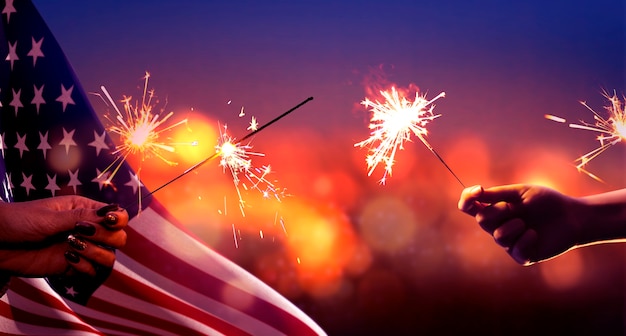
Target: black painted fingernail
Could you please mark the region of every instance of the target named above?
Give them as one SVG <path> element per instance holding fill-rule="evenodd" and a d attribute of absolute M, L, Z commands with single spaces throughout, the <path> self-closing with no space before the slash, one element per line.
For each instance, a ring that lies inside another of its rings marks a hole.
<path fill-rule="evenodd" d="M 97 210 L 96 214 L 101 217 L 105 216 L 108 212 L 113 211 L 115 211 L 119 209 L 119 205 L 117 204 L 109 204 Z"/>
<path fill-rule="evenodd" d="M 111 226 L 117 224 L 118 220 L 118 216 L 117 215 L 113 213 L 110 213 L 106 215 L 104 219 L 104 224 Z"/>
<path fill-rule="evenodd" d="M 89 223 L 85 222 L 78 222 L 75 226 L 75 232 L 85 236 L 92 236 L 94 235 L 96 231 L 96 227 L 93 225 Z"/>
<path fill-rule="evenodd" d="M 66 251 L 64 254 L 65 257 L 68 262 L 76 264 L 80 261 L 80 259 L 79 255 L 72 251 Z"/>
<path fill-rule="evenodd" d="M 70 234 L 67 238 L 67 241 L 71 247 L 79 251 L 81 251 L 85 250 L 86 246 L 86 242 L 85 242 L 81 239 L 76 237 L 76 236 Z"/>

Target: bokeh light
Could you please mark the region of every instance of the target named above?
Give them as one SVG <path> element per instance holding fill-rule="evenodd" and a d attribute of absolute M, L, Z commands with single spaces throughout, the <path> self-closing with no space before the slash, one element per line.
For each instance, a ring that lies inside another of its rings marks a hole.
<path fill-rule="evenodd" d="M 414 243 L 414 237 L 417 232 L 417 226 L 415 216 L 411 209 L 399 199 L 391 197 L 381 197 L 370 200 L 366 203 L 360 213 L 358 223 L 360 234 L 372 249 L 389 254 L 393 254 L 408 247 L 409 245 Z"/>

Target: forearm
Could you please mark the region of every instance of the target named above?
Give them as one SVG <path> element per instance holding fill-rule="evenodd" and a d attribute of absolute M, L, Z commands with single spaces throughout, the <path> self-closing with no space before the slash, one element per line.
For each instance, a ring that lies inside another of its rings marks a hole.
<path fill-rule="evenodd" d="M 621 240 L 626 240 L 626 189 L 615 190 L 615 191 L 583 197 L 579 199 L 585 204 L 585 209 L 581 229 L 580 244 L 589 244 L 599 242 L 603 242 Z"/>

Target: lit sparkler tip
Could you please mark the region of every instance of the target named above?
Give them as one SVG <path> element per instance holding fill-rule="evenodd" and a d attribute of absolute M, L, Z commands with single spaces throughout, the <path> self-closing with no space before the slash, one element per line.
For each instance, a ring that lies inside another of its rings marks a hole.
<path fill-rule="evenodd" d="M 112 107 L 114 116 L 105 116 L 112 124 L 106 129 L 119 137 L 119 143 L 111 153 L 117 158 L 105 170 L 101 175 L 108 174 L 105 181 L 101 181 L 101 186 L 109 186 L 115 188 L 112 180 L 125 160 L 131 155 L 140 154 L 140 166 L 148 157 L 156 157 L 171 166 L 177 165 L 177 163 L 166 158 L 162 152 L 174 152 L 173 144 L 160 141 L 161 133 L 187 122 L 185 119 L 168 127 L 164 127 L 166 121 L 172 116 L 173 112 L 167 113 L 164 117 L 153 111 L 157 103 L 153 90 L 148 90 L 148 80 L 151 74 L 146 71 L 143 77 L 144 83 L 141 99 L 133 104 L 132 97 L 124 95 L 120 101 L 123 109 L 118 108 L 118 105 L 109 93 L 105 86 L 101 86 L 103 95 L 99 95 L 106 105 Z M 144 197 L 138 192 L 138 204 L 141 212 L 141 201 Z M 136 175 L 138 188 L 143 186 Z M 141 165 L 137 170 L 138 174 L 141 169 Z"/>
<path fill-rule="evenodd" d="M 368 169 L 368 176 L 372 174 L 376 167 L 380 164 L 385 164 L 384 174 L 379 183 L 384 184 L 387 176 L 391 174 L 397 151 L 403 149 L 404 141 L 409 141 L 412 134 L 417 136 L 426 145 L 429 150 L 434 151 L 424 138 L 427 133 L 426 125 L 431 121 L 440 116 L 433 113 L 434 106 L 433 102 L 440 98 L 445 97 L 445 92 L 442 92 L 433 99 L 426 99 L 426 94 L 421 95 L 416 90 L 414 101 L 407 97 L 404 90 L 398 90 L 393 85 L 388 91 L 381 90 L 380 94 L 386 100 L 382 102 L 376 99 L 366 98 L 360 103 L 370 110 L 371 116 L 369 127 L 372 131 L 369 138 L 354 145 L 361 147 L 369 146 L 370 150 L 366 158 Z"/>

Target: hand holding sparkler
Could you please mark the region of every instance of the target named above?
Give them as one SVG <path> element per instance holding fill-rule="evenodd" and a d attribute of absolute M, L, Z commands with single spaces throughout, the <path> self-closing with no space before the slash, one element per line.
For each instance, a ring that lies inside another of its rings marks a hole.
<path fill-rule="evenodd" d="M 523 265 L 529 265 L 555 257 L 574 248 L 626 238 L 626 196 L 626 189 L 583 197 L 571 197 L 546 187 L 534 185 L 517 184 L 500 186 L 485 189 L 480 186 L 474 186 L 463 190 L 458 205 L 460 210 L 474 217 L 480 226 L 517 262 Z"/>

